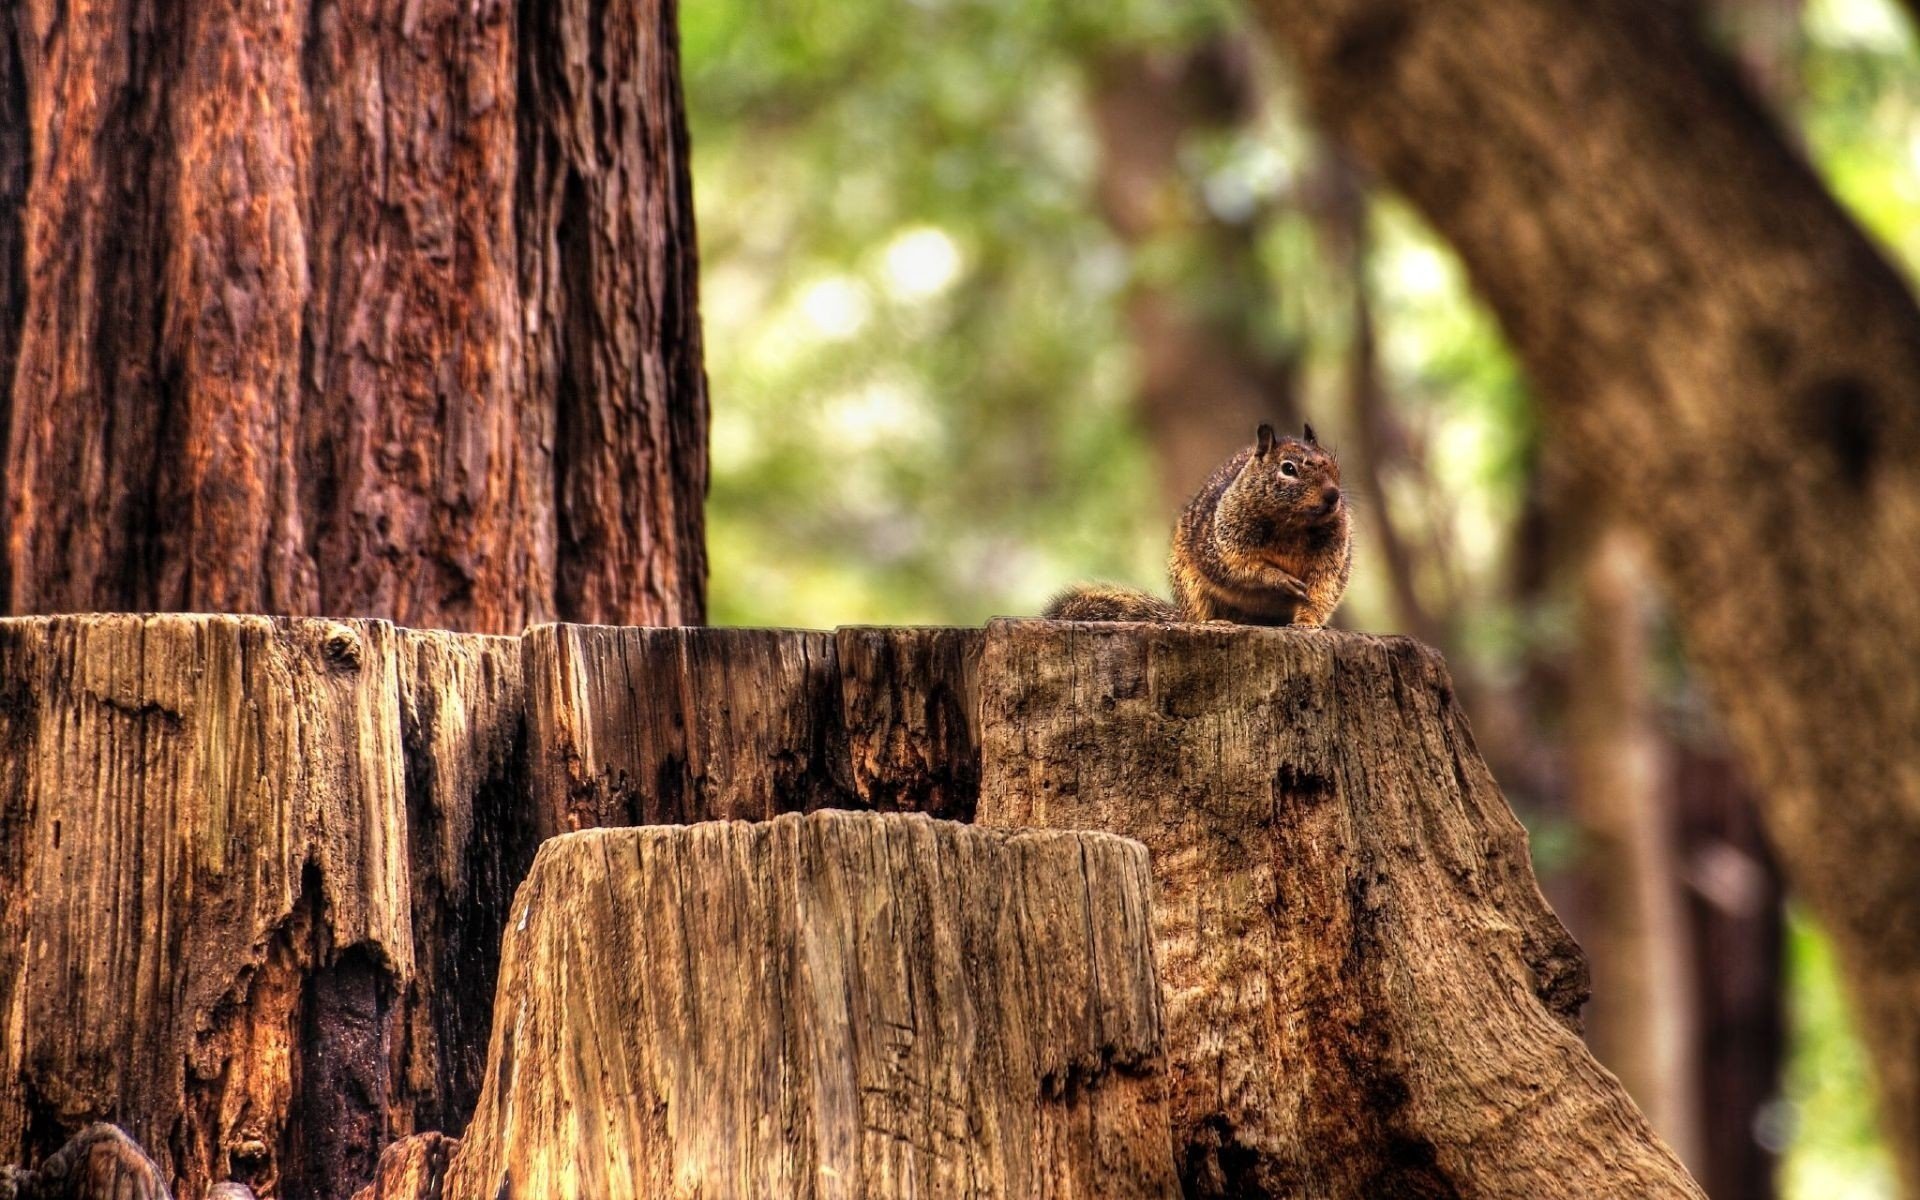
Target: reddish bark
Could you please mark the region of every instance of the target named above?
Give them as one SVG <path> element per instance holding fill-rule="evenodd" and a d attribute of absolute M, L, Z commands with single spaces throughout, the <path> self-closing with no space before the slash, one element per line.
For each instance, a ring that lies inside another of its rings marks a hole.
<path fill-rule="evenodd" d="M 439 0 L 403 7 L 348 0 L 282 6 L 227 0 L 172 16 L 131 0 L 28 0 L 0 16 L 0 383 L 0 424 L 9 430 L 0 498 L 5 611 L 198 610 L 365 615 L 462 630 L 515 632 L 533 620 L 695 623 L 703 616 L 706 403 L 696 308 L 694 242 L 672 1 L 537 5 Z"/>

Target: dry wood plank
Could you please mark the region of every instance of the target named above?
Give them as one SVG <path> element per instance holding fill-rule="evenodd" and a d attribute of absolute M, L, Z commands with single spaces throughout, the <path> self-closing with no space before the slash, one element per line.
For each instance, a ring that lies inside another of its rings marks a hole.
<path fill-rule="evenodd" d="M 826 812 L 762 822 L 586 831 L 548 841 L 513 903 L 485 1092 L 448 1175 L 448 1197 L 758 1196 L 763 1197 L 1171 1197 L 1176 1195 L 1161 1072 L 1159 992 L 1151 961 L 1147 863 L 1140 845 L 1101 834 L 984 830 L 916 816 Z"/>
<path fill-rule="evenodd" d="M 1153 854 L 1157 950 L 1166 997 L 1175 1143 L 1188 1196 L 1421 1196 L 1534 1198 L 1549 1195 L 1700 1197 L 1700 1192 L 1613 1079 L 1589 1056 L 1577 1032 L 1587 978 L 1579 951 L 1538 893 L 1525 837 L 1479 757 L 1439 656 L 1411 641 L 1316 631 L 998 622 L 989 628 L 981 670 L 981 824 L 1103 829 L 1142 840 Z"/>
<path fill-rule="evenodd" d="M 495 852 L 520 723 L 517 646 L 513 640 L 403 632 L 380 621 L 114 615 L 5 619 L 0 626 L 0 1162 L 37 1163 L 86 1122 L 112 1116 L 152 1153 L 179 1194 L 194 1196 L 231 1177 L 284 1197 L 339 1197 L 365 1181 L 388 1140 L 470 1104 L 479 1065 L 442 1041 L 484 1022 L 488 968 L 462 959 L 495 944 L 502 901 L 477 894 L 514 870 L 473 860 Z"/>

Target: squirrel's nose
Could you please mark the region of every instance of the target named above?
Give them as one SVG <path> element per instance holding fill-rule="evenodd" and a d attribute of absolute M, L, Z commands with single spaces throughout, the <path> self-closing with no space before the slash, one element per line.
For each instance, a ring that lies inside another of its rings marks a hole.
<path fill-rule="evenodd" d="M 1323 509 L 1330 511 L 1337 505 L 1341 498 L 1341 491 L 1337 486 L 1328 485 L 1321 491 L 1321 502 Z"/>

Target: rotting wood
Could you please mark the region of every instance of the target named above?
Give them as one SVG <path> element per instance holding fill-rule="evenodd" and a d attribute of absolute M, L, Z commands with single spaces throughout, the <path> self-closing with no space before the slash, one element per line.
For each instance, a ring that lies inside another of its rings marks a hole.
<path fill-rule="evenodd" d="M 203 1195 L 210 1183 L 234 1178 L 283 1197 L 336 1199 L 364 1182 L 387 1141 L 420 1125 L 465 1115 L 477 1090 L 480 1061 L 470 1045 L 485 1036 L 505 889 L 525 868 L 512 800 L 521 716 L 518 645 L 511 639 L 397 630 L 381 621 L 113 615 L 0 620 L 0 1025 L 0 1162 L 37 1163 L 86 1122 L 111 1115 L 152 1153 L 178 1195 Z"/>
<path fill-rule="evenodd" d="M 506 942 L 487 1087 L 448 1176 L 449 1200 L 496 1196 L 600 1197 L 689 1195 L 792 1197 L 1174 1197 L 1177 1193 L 1167 1132 L 1158 988 L 1152 968 L 1146 855 L 1138 844 L 1101 834 L 987 830 L 913 816 L 835 812 L 748 823 L 585 831 L 546 842 L 517 896 Z"/>
<path fill-rule="evenodd" d="M 1166 996 L 1175 1142 L 1187 1196 L 1485 1197 L 1702 1195 L 1612 1077 L 1594 1062 L 1577 1034 L 1587 975 L 1578 949 L 1538 893 L 1524 836 L 1479 757 L 1439 656 L 1410 641 L 1316 631 L 999 622 L 989 628 L 981 671 L 981 824 L 1101 829 L 1140 839 L 1153 854 L 1158 961 Z"/>

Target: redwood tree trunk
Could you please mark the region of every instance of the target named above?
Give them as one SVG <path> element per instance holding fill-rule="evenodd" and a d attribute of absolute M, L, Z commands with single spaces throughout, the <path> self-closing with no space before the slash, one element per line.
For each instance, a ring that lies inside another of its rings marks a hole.
<path fill-rule="evenodd" d="M 1764 795 L 1766 825 L 1791 878 L 1833 934 L 1881 1080 L 1888 1130 L 1911 1191 L 1920 1192 L 1920 896 L 1911 868 L 1920 858 L 1920 681 L 1920 594 L 1911 583 L 1920 560 L 1920 312 L 1907 288 L 1702 42 L 1681 7 L 1645 0 L 1334 1 L 1306 6 L 1269 1 L 1262 11 L 1296 57 L 1323 117 L 1417 205 L 1461 253 L 1547 400 L 1551 431 L 1645 535 L 1688 642 Z"/>
<path fill-rule="evenodd" d="M 188 610 L 381 616 L 420 626 L 515 633 L 534 620 L 693 624 L 703 618 L 706 403 L 696 305 L 694 241 L 672 0 L 536 4 L 327 0 L 275 5 L 245 0 L 172 9 L 126 0 L 25 0 L 0 15 L 0 422 L 6 431 L 0 509 L 4 611 Z"/>

